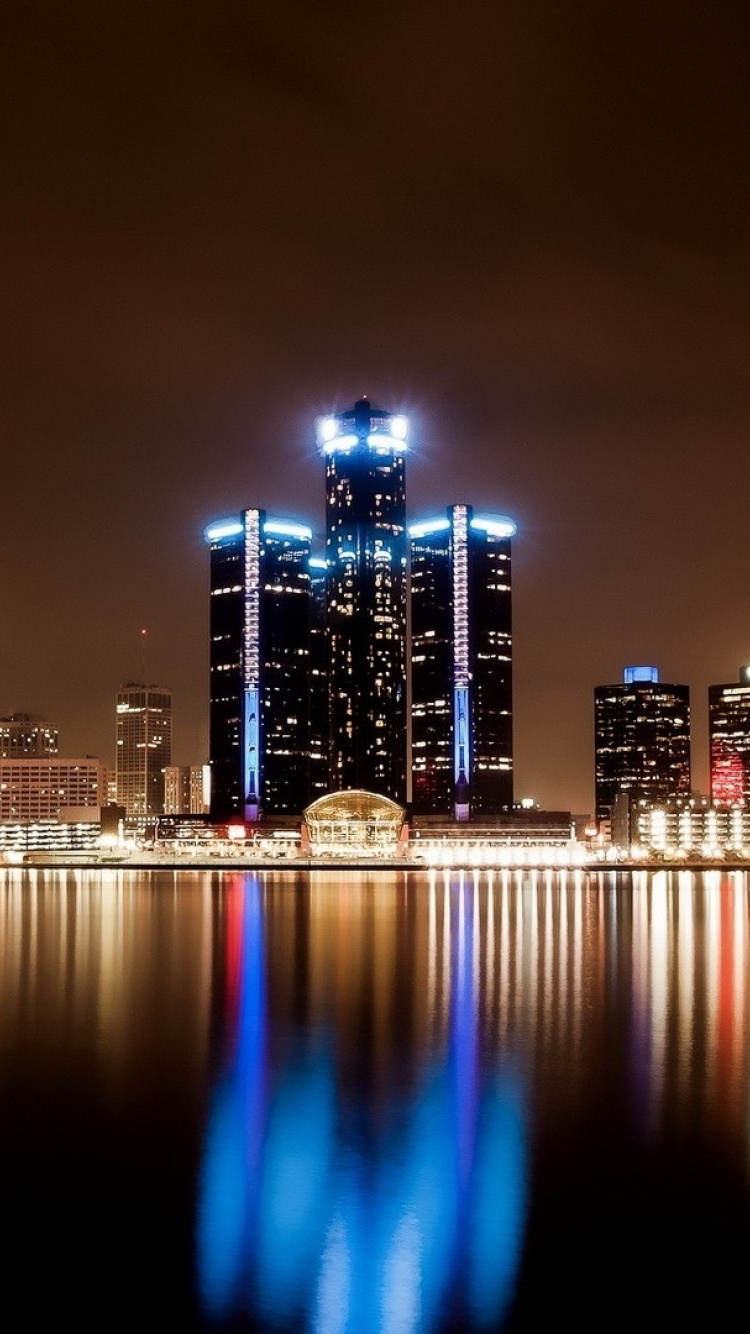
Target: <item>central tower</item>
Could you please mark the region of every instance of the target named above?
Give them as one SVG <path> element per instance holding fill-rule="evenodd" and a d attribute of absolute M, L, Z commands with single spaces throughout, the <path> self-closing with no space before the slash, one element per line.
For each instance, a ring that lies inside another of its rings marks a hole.
<path fill-rule="evenodd" d="M 374 408 L 363 398 L 349 410 L 318 421 L 318 441 L 326 463 L 326 624 L 329 677 L 329 791 L 360 788 L 380 793 L 403 805 L 406 799 L 406 537 L 405 458 L 409 425 L 404 417 Z"/>

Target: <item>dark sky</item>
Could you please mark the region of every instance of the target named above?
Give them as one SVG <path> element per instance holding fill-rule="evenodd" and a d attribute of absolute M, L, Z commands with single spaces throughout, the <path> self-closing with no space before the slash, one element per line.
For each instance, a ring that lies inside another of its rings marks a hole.
<path fill-rule="evenodd" d="M 114 699 L 120 681 L 142 674 L 140 627 L 148 627 L 147 676 L 174 690 L 176 762 L 207 759 L 207 553 L 202 536 L 206 522 L 252 505 L 323 528 L 324 480 L 314 434 L 315 415 L 366 394 L 377 406 L 407 412 L 413 425 L 406 495 L 413 520 L 460 501 L 513 516 L 516 796 L 584 813 L 593 807 L 593 687 L 648 662 L 692 690 L 694 786 L 707 788 L 706 690 L 750 660 L 750 22 L 741 5 L 550 0 L 315 0 L 106 0 L 9 0 L 4 9 L 0 120 L 2 435 L 0 712 L 38 711 L 59 723 L 63 752 L 114 758 Z"/>

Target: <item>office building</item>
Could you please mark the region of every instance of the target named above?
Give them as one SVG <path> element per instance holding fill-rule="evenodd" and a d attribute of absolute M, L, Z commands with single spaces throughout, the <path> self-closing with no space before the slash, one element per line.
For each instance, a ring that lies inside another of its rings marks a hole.
<path fill-rule="evenodd" d="M 750 806 L 750 664 L 740 668 L 737 683 L 710 686 L 708 690 L 708 708 L 710 787 L 712 802 L 719 804 L 733 805 L 742 802 Z"/>
<path fill-rule="evenodd" d="M 0 718 L 0 757 L 8 759 L 21 758 L 31 758 L 44 755 L 56 755 L 59 751 L 59 736 L 58 729 L 43 718 L 25 713 L 14 713 L 6 717 Z"/>
<path fill-rule="evenodd" d="M 314 801 L 328 792 L 328 739 L 329 729 L 328 706 L 328 652 L 326 632 L 326 576 L 327 564 L 324 558 L 312 558 L 309 562 L 311 601 L 310 661 L 310 768 L 309 801 Z"/>
<path fill-rule="evenodd" d="M 116 722 L 116 803 L 125 808 L 127 820 L 142 823 L 164 812 L 164 768 L 171 763 L 172 712 L 172 693 L 158 686 L 141 682 L 127 682 L 117 691 Z"/>
<path fill-rule="evenodd" d="M 210 524 L 204 533 L 210 548 L 210 728 L 211 816 L 217 820 L 239 819 L 257 823 L 264 815 L 301 814 L 310 796 L 310 644 L 313 613 L 310 568 L 312 532 L 306 526 L 266 516 L 262 509 L 247 509 L 238 516 Z"/>
<path fill-rule="evenodd" d="M 210 766 L 206 765 L 167 765 L 164 771 L 164 815 L 196 815 L 207 814 L 210 809 Z"/>
<path fill-rule="evenodd" d="M 658 668 L 651 666 L 625 667 L 622 683 L 596 687 L 594 693 L 595 759 L 595 804 L 597 821 L 609 820 L 617 793 L 628 793 L 632 799 L 654 801 L 690 795 L 691 781 L 690 748 L 690 699 L 688 686 L 660 683 Z"/>
<path fill-rule="evenodd" d="M 95 758 L 64 758 L 54 755 L 30 758 L 0 759 L 0 822 L 50 821 L 59 819 L 61 810 L 68 808 L 81 808 L 95 812 L 91 820 L 99 819 L 99 808 L 107 804 L 105 770 L 101 762 Z"/>
<path fill-rule="evenodd" d="M 513 802 L 512 632 L 511 613 L 511 538 L 517 529 L 505 516 L 475 516 L 471 506 L 454 504 L 443 516 L 409 527 L 411 614 L 411 726 L 412 804 L 415 813 L 436 814 L 462 821 L 510 810 Z"/>
<path fill-rule="evenodd" d="M 356 789 L 374 792 L 403 805 L 407 795 L 406 584 L 406 541 L 405 458 L 408 429 L 406 418 L 373 407 L 363 398 L 349 410 L 318 421 L 318 442 L 325 459 L 326 491 L 326 629 L 328 649 L 329 735 L 328 791 Z"/>

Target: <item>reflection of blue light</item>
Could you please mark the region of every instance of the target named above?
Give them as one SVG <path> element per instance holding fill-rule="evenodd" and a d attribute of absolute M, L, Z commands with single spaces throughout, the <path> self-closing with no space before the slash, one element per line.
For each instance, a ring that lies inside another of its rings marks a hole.
<path fill-rule="evenodd" d="M 315 570 L 327 570 L 327 561 L 322 558 L 313 558 L 308 561 L 309 568 Z"/>
<path fill-rule="evenodd" d="M 263 933 L 258 880 L 249 876 L 244 884 L 240 969 L 239 1026 L 234 1068 L 219 1085 L 208 1123 L 205 1160 L 202 1168 L 196 1244 L 199 1285 L 205 1307 L 213 1316 L 223 1316 L 231 1310 L 240 1288 L 248 1231 L 252 1231 L 265 1103 L 264 1077 L 265 1033 Z"/>
<path fill-rule="evenodd" d="M 327 1049 L 300 1053 L 279 1070 L 279 1081 L 270 1098 L 265 1076 L 266 1034 L 262 903 L 257 881 L 246 882 L 238 1030 L 232 1064 L 218 1087 L 208 1127 L 197 1230 L 199 1282 L 206 1312 L 221 1321 L 253 1310 L 267 1327 L 304 1327 L 316 1334 L 427 1334 L 438 1330 L 447 1310 L 465 1311 L 464 1330 L 495 1329 L 513 1296 L 521 1256 L 528 1189 L 522 1087 L 514 1076 L 483 1076 L 480 1061 L 480 993 L 477 888 L 462 880 L 449 891 L 452 909 L 449 1049 L 428 1074 L 412 1101 L 399 1099 L 373 1143 L 359 1137 L 363 1109 L 338 1102 L 333 1062 Z"/>
<path fill-rule="evenodd" d="M 474 1174 L 473 1208 L 471 1214 L 467 1274 L 468 1299 L 476 1320 L 486 1328 L 495 1328 L 513 1293 L 520 1259 L 526 1212 L 527 1168 L 523 1121 L 523 1108 L 519 1090 L 514 1081 L 498 1079 L 485 1095 L 480 1115 L 478 1144 Z"/>
<path fill-rule="evenodd" d="M 329 1176 L 334 1124 L 334 1104 L 331 1062 L 319 1058 L 306 1067 L 290 1070 L 271 1110 L 259 1199 L 258 1286 L 261 1302 L 267 1311 L 290 1318 L 305 1301 L 314 1278 L 331 1209 Z"/>
<path fill-rule="evenodd" d="M 214 542 L 226 537 L 235 536 L 243 532 L 243 526 L 240 521 L 232 519 L 229 519 L 215 522 L 207 526 L 204 531 L 204 537 L 207 542 Z"/>

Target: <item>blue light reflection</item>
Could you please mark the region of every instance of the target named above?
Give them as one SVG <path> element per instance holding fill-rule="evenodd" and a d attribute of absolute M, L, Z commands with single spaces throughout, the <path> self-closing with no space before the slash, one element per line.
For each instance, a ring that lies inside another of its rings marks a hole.
<path fill-rule="evenodd" d="M 196 1231 L 198 1283 L 206 1317 L 220 1321 L 246 1313 L 265 1328 L 294 1327 L 320 1334 L 426 1334 L 439 1328 L 445 1309 L 460 1310 L 465 1330 L 498 1329 L 514 1291 L 522 1250 L 528 1189 L 523 1082 L 515 1071 L 482 1070 L 480 1033 L 479 903 L 476 883 L 445 886 L 450 900 L 450 998 L 446 1050 L 436 1052 L 416 1089 L 392 1091 L 388 1113 L 373 1124 L 371 1110 L 355 1092 L 339 1090 L 333 1041 L 294 1046 L 271 1080 L 267 1068 L 268 1031 L 262 908 L 258 883 L 249 876 L 242 882 L 236 1003 L 232 1008 L 238 1026 L 232 1058 L 217 1085 L 208 1123 Z"/>

